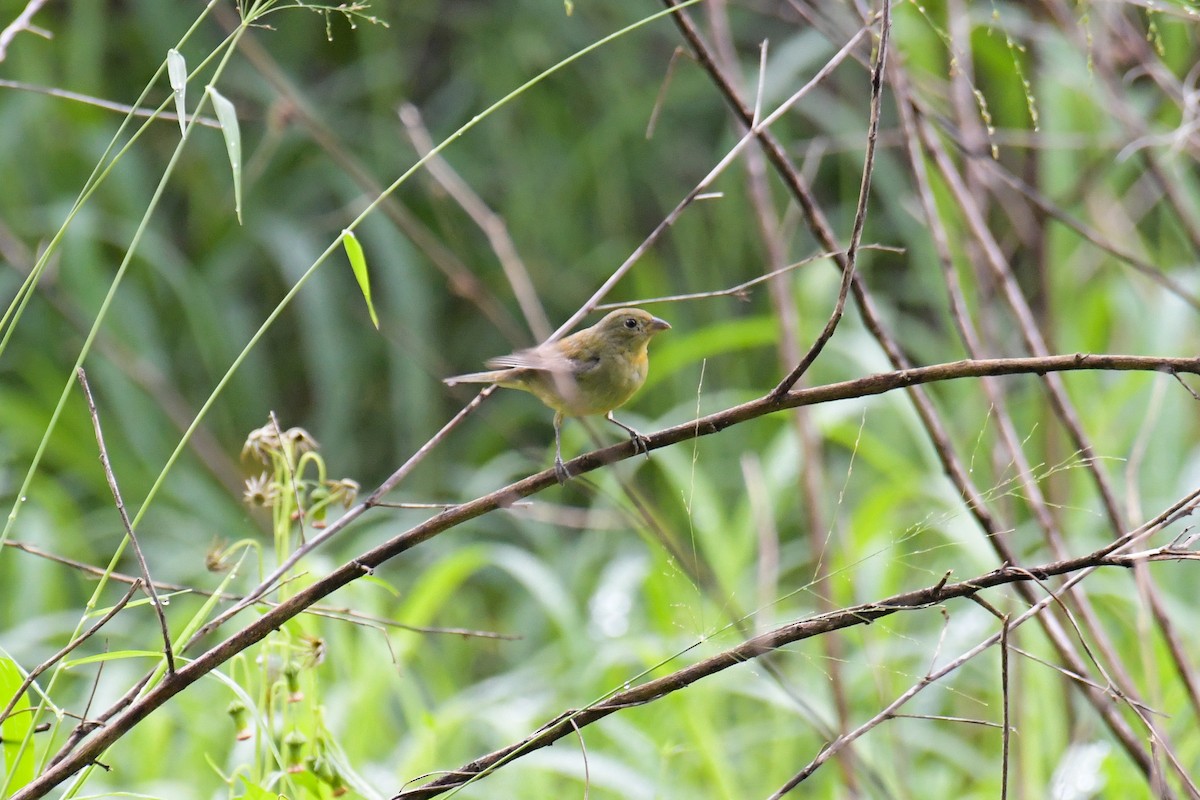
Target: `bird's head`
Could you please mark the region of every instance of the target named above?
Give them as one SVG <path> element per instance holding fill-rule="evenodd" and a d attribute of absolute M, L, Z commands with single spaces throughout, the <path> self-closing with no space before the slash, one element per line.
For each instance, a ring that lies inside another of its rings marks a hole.
<path fill-rule="evenodd" d="M 616 341 L 625 341 L 634 343 L 647 341 L 657 333 L 671 328 L 669 323 L 643 310 L 634 308 L 623 308 L 612 311 L 594 327 L 608 339 Z"/>

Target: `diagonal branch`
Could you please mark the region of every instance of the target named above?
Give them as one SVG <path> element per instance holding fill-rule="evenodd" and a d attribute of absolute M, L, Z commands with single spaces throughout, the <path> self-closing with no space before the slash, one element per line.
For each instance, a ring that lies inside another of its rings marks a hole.
<path fill-rule="evenodd" d="M 175 664 L 168 625 L 145 557 L 125 507 L 107 452 L 97 408 L 83 367 L 79 367 L 77 371 L 78 380 L 83 390 L 98 446 L 100 461 L 126 534 L 134 550 L 142 575 L 143 586 L 149 597 L 159 623 L 163 640 L 168 674 L 175 674 Z"/>
<path fill-rule="evenodd" d="M 849 245 L 846 251 L 839 290 L 834 310 L 823 329 L 800 361 L 771 393 L 773 397 L 780 397 L 792 388 L 813 364 L 833 336 L 844 313 L 847 298 L 856 273 L 857 257 L 865 223 L 868 201 L 870 194 L 882 101 L 883 76 L 891 28 L 890 0 L 883 0 L 881 30 L 876 61 L 871 75 L 871 103 L 865 156 L 856 210 Z"/>

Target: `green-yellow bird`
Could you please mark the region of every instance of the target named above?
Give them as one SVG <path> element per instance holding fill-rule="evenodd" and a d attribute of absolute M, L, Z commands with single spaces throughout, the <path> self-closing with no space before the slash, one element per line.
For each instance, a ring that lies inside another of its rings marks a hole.
<path fill-rule="evenodd" d="M 561 424 L 565 416 L 579 417 L 600 414 L 626 431 L 638 449 L 646 450 L 645 440 L 636 430 L 613 417 L 613 410 L 623 405 L 644 383 L 648 370 L 648 342 L 658 333 L 671 327 L 667 322 L 640 309 L 622 308 L 611 312 L 596 324 L 559 340 L 486 361 L 491 370 L 446 378 L 445 383 L 452 386 L 461 383 L 489 383 L 530 392 L 555 412 L 554 425 L 556 450 L 555 469 L 560 484 L 570 477 L 561 457 Z"/>

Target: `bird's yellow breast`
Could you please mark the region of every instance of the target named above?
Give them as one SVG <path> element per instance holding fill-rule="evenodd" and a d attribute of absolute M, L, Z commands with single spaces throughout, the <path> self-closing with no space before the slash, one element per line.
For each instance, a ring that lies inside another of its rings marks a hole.
<path fill-rule="evenodd" d="M 648 371 L 648 358 L 645 343 L 629 351 L 607 351 L 599 354 L 594 360 L 584 359 L 579 361 L 580 367 L 574 373 L 524 370 L 518 387 L 529 391 L 554 410 L 570 416 L 584 416 L 607 413 L 624 404 L 644 384 Z"/>

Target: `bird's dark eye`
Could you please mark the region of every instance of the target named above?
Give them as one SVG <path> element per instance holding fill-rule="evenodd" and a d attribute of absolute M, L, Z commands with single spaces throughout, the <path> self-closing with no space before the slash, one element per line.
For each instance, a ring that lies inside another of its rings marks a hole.
<path fill-rule="evenodd" d="M 631 330 L 637 328 L 638 323 L 635 318 L 630 317 L 625 319 L 624 323 L 625 327 Z"/>

